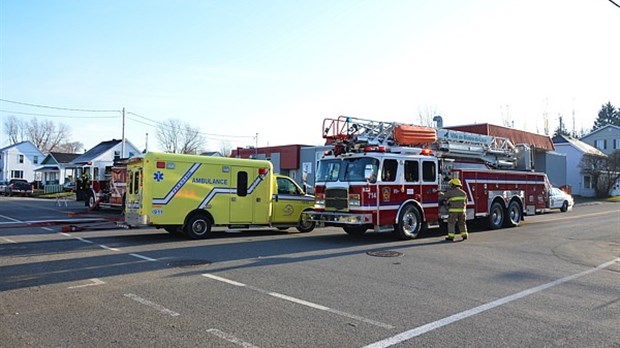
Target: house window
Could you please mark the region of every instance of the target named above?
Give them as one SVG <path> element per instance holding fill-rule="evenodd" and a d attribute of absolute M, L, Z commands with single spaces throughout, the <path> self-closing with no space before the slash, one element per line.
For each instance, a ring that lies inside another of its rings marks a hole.
<path fill-rule="evenodd" d="M 607 147 L 607 141 L 605 138 L 603 141 L 603 149 L 605 149 L 606 151 Z"/>
<path fill-rule="evenodd" d="M 584 189 L 591 189 L 592 187 L 591 176 L 587 175 L 586 174 L 583 178 L 583 183 Z"/>
<path fill-rule="evenodd" d="M 18 158 L 18 163 L 23 164 L 24 162 L 24 155 L 19 155 Z"/>
<path fill-rule="evenodd" d="M 114 160 L 116 160 L 120 159 L 120 151 L 114 151 Z"/>
<path fill-rule="evenodd" d="M 23 179 L 23 171 L 21 170 L 12 170 L 11 173 L 11 178 L 14 178 Z"/>
<path fill-rule="evenodd" d="M 34 156 L 33 161 L 34 164 L 38 164 L 38 156 Z"/>

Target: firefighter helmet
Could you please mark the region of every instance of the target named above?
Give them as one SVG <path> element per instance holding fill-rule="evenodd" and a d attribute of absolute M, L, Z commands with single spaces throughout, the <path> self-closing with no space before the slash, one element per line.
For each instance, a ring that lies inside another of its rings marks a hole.
<path fill-rule="evenodd" d="M 449 184 L 450 184 L 454 186 L 460 186 L 458 187 L 462 186 L 461 181 L 457 178 L 455 178 L 451 180 L 450 179 Z"/>

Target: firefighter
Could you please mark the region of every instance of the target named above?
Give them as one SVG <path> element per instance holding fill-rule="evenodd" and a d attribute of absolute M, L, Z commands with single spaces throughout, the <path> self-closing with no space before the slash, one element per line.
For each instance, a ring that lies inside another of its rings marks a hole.
<path fill-rule="evenodd" d="M 440 191 L 440 196 L 448 201 L 448 234 L 445 239 L 449 241 L 453 241 L 455 236 L 455 225 L 458 223 L 460 234 L 463 240 L 467 240 L 468 236 L 466 221 L 466 211 L 467 197 L 466 192 L 462 190 L 462 185 L 459 179 L 455 178 L 449 181 L 450 187 L 445 194 Z"/>

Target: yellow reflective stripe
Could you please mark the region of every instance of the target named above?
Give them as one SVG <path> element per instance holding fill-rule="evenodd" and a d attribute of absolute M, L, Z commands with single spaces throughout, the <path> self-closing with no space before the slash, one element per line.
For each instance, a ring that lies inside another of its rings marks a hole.
<path fill-rule="evenodd" d="M 457 208 L 450 208 L 449 211 L 449 213 L 465 213 L 465 209 Z"/>
<path fill-rule="evenodd" d="M 464 201 L 465 199 L 465 197 L 463 196 L 458 196 L 454 197 L 451 197 L 447 200 L 452 201 Z"/>

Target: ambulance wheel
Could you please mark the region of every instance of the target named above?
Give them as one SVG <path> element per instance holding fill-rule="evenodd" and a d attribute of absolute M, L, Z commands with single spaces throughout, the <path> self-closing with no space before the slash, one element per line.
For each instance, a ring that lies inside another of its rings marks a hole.
<path fill-rule="evenodd" d="M 205 238 L 210 232 L 212 223 L 209 217 L 204 214 L 197 213 L 199 214 L 194 214 L 188 218 L 184 226 L 184 233 L 191 239 L 198 239 Z"/>
<path fill-rule="evenodd" d="M 359 236 L 363 235 L 367 231 L 367 227 L 363 226 L 343 226 L 343 230 L 348 234 L 352 236 Z"/>
<path fill-rule="evenodd" d="M 395 231 L 401 239 L 405 240 L 408 239 L 413 239 L 417 237 L 421 229 L 423 224 L 420 213 L 414 206 L 409 204 L 402 209 L 400 214 L 398 218 L 398 222 L 395 226 Z"/>
<path fill-rule="evenodd" d="M 315 228 L 316 222 L 302 218 L 299 222 L 296 227 L 297 230 L 302 233 L 306 233 L 310 232 Z"/>
<path fill-rule="evenodd" d="M 522 209 L 520 204 L 516 201 L 511 201 L 507 209 L 507 215 L 505 221 L 506 227 L 515 227 L 519 225 L 522 219 Z"/>
<path fill-rule="evenodd" d="M 492 229 L 497 229 L 502 228 L 504 222 L 504 218 L 505 214 L 503 205 L 502 204 L 498 202 L 494 202 L 491 206 L 489 218 L 489 227 Z"/>

